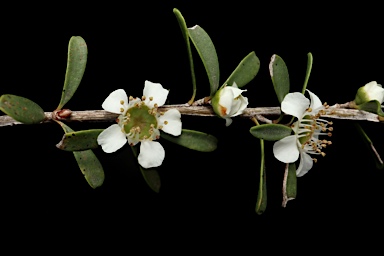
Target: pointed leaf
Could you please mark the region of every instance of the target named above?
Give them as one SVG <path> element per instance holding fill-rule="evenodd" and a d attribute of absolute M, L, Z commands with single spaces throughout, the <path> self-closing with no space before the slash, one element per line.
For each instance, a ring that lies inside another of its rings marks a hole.
<path fill-rule="evenodd" d="M 261 124 L 263 125 L 258 125 L 250 128 L 250 133 L 257 138 L 262 139 L 269 141 L 276 141 L 288 136 L 291 134 L 292 130 L 290 127 L 284 125 L 278 124 Z"/>
<path fill-rule="evenodd" d="M 77 89 L 82 79 L 85 70 L 87 59 L 87 46 L 83 38 L 79 36 L 72 36 L 69 42 L 68 49 L 68 53 L 67 66 L 65 78 L 64 85 L 60 102 L 57 108 L 58 110 L 62 108 L 72 97 Z"/>
<path fill-rule="evenodd" d="M 205 67 L 208 77 L 210 85 L 210 96 L 213 96 L 217 90 L 219 85 L 219 64 L 217 54 L 213 43 L 207 33 L 199 26 L 195 25 L 194 27 L 188 29 L 189 35 Z"/>
<path fill-rule="evenodd" d="M 17 121 L 21 122 L 25 124 L 35 124 L 39 123 L 45 119 L 45 115 L 43 109 L 39 105 L 32 101 L 26 98 L 14 95 L 9 94 L 5 94 L 0 97 L 0 110 Z"/>
<path fill-rule="evenodd" d="M 310 76 L 311 71 L 313 62 L 313 58 L 311 53 L 309 52 L 307 55 L 307 67 L 306 74 L 303 87 L 302 92 L 302 94 L 304 94 L 306 90 L 308 81 Z"/>
<path fill-rule="evenodd" d="M 78 151 L 74 151 L 73 153 L 80 169 L 89 185 L 93 188 L 95 188 L 100 187 L 103 183 L 105 178 L 103 168 L 100 162 L 92 150 L 88 149 L 90 150 Z"/>
<path fill-rule="evenodd" d="M 209 134 L 197 131 L 192 130 L 182 129 L 182 133 L 178 136 L 174 136 L 163 132 L 161 132 L 161 138 L 163 138 L 167 140 L 177 144 L 193 150 L 204 152 L 209 152 L 214 151 L 217 147 L 217 138 Z"/>
<path fill-rule="evenodd" d="M 374 100 L 358 105 L 354 105 L 352 104 L 354 107 L 360 110 L 364 110 L 365 111 L 374 113 L 382 117 L 384 117 L 384 112 L 382 111 L 380 102 L 376 100 Z"/>
<path fill-rule="evenodd" d="M 161 185 L 161 182 L 160 177 L 156 169 L 152 168 L 148 169 L 145 169 L 139 165 L 140 170 L 144 179 L 147 184 L 154 192 L 159 193 Z M 132 146 L 131 148 L 133 153 L 136 158 L 138 157 L 137 150 L 135 146 Z"/>
<path fill-rule="evenodd" d="M 102 165 L 96 156 L 91 149 L 81 151 L 74 151 L 73 153 L 76 160 L 80 169 L 89 185 L 93 188 L 97 188 L 103 184 L 105 177 Z M 74 132 L 70 127 L 60 121 L 56 121 L 63 129 L 65 133 L 69 133 Z"/>
<path fill-rule="evenodd" d="M 256 213 L 260 215 L 261 214 L 266 210 L 267 204 L 267 197 L 266 178 L 265 162 L 264 151 L 264 140 L 260 139 L 261 157 L 260 173 L 259 182 L 259 187 L 256 205 L 255 209 Z"/>
<path fill-rule="evenodd" d="M 253 51 L 245 57 L 239 64 L 229 77 L 225 82 L 224 84 L 226 84 L 232 86 L 235 81 L 237 85 L 240 88 L 244 86 L 250 82 L 257 74 L 259 70 L 260 66 L 260 62 L 258 58 L 255 53 Z"/>
<path fill-rule="evenodd" d="M 90 130 L 86 130 L 74 132 L 66 132 L 63 136 L 62 140 L 56 145 L 56 147 L 62 150 L 69 151 L 80 151 L 90 149 L 94 149 L 98 147 L 97 139 L 98 135 L 105 129 L 92 129 Z"/>
<path fill-rule="evenodd" d="M 280 103 L 281 103 L 285 96 L 285 95 L 289 93 L 290 86 L 288 70 L 286 65 L 282 58 L 275 54 L 274 54 L 271 59 L 269 66 L 270 75 L 271 77 L 275 92 Z"/>
<path fill-rule="evenodd" d="M 194 66 L 192 52 L 190 45 L 189 34 L 187 26 L 185 21 L 182 15 L 178 9 L 174 8 L 173 11 L 178 21 L 183 36 L 186 43 L 188 56 L 190 65 L 191 77 L 192 78 L 193 92 L 192 96 L 188 103 L 191 105 L 194 101 L 194 100 L 196 93 L 196 80 L 194 70 Z"/>

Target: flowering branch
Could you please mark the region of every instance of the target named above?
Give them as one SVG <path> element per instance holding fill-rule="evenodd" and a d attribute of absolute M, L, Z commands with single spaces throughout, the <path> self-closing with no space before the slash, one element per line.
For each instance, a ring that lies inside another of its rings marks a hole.
<path fill-rule="evenodd" d="M 362 110 L 349 109 L 349 103 L 337 104 L 328 108 L 323 116 L 324 117 L 335 119 L 356 120 L 375 122 L 383 122 L 384 120 L 382 116 Z M 104 110 L 87 110 L 83 111 L 72 111 L 69 117 L 59 119 L 70 122 L 74 121 L 77 122 L 109 122 L 113 121 L 117 118 L 118 114 L 111 113 Z M 176 104 L 174 105 L 164 105 L 158 108 L 160 112 L 164 112 L 170 109 L 177 109 L 182 115 L 193 116 L 200 116 L 211 117 L 216 116 L 211 106 L 197 106 L 186 104 Z M 260 121 L 267 123 L 272 122 L 264 116 L 277 116 L 281 114 L 280 107 L 257 107 L 255 108 L 246 108 L 243 113 L 239 117 L 251 118 L 255 117 Z M 19 122 L 7 115 L 0 116 L 0 127 L 18 125 L 23 123 Z M 40 123 L 46 123 L 53 122 L 56 118 L 53 116 L 55 112 L 45 112 L 45 119 Z"/>

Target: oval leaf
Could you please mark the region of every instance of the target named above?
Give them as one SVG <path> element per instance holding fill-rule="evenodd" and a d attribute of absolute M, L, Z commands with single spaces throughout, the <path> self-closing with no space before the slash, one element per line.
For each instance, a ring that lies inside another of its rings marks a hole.
<path fill-rule="evenodd" d="M 374 113 L 380 116 L 384 117 L 384 112 L 382 111 L 380 102 L 376 100 L 374 100 L 358 105 L 354 105 L 356 109 L 363 110 L 369 112 Z"/>
<path fill-rule="evenodd" d="M 26 98 L 14 95 L 9 94 L 5 94 L 0 97 L 0 110 L 17 121 L 21 122 L 25 124 L 35 124 L 39 123 L 45 119 L 45 115 L 43 109 L 39 105 L 32 101 Z"/>
<path fill-rule="evenodd" d="M 73 153 L 76 160 L 80 169 L 89 185 L 93 188 L 98 187 L 102 185 L 105 177 L 103 169 L 101 164 L 96 156 L 91 149 L 81 151 L 74 151 Z M 65 133 L 70 133 L 74 132 L 70 127 L 60 121 L 56 121 L 63 129 Z"/>
<path fill-rule="evenodd" d="M 225 85 L 226 84 L 232 86 L 234 82 L 235 82 L 238 87 L 240 88 L 244 86 L 250 82 L 257 74 L 259 70 L 260 66 L 260 62 L 258 58 L 255 53 L 253 51 L 245 57 L 239 64 L 229 77 L 224 84 Z"/>
<path fill-rule="evenodd" d="M 282 206 L 286 208 L 288 201 L 295 199 L 297 194 L 297 182 L 296 171 L 296 167 L 295 163 L 287 163 L 284 175 L 283 188 L 283 199 Z"/>
<path fill-rule="evenodd" d="M 250 133 L 257 138 L 262 139 L 269 141 L 276 141 L 288 136 L 291 134 L 292 130 L 291 128 L 284 125 L 278 124 L 264 124 L 256 126 L 250 128 Z"/>
<path fill-rule="evenodd" d="M 189 61 L 193 88 L 193 93 L 191 99 L 187 102 L 191 105 L 194 101 L 194 99 L 196 95 L 196 80 L 194 70 L 194 66 L 192 52 L 190 45 L 189 35 L 187 26 L 183 16 L 182 15 L 178 9 L 174 8 L 173 11 L 178 21 L 183 36 L 186 43 L 188 56 Z"/>
<path fill-rule="evenodd" d="M 219 85 L 219 64 L 217 54 L 213 43 L 207 33 L 199 26 L 195 25 L 194 27 L 188 29 L 189 35 L 205 67 L 208 77 L 210 85 L 210 96 L 213 96 L 217 90 Z"/>
<path fill-rule="evenodd" d="M 62 150 L 69 151 L 80 151 L 84 150 L 97 148 L 99 146 L 97 142 L 97 138 L 99 134 L 104 130 L 102 129 L 92 129 L 90 130 L 86 130 L 75 132 L 66 132 L 63 136 L 62 140 L 56 145 L 56 147 Z"/>
<path fill-rule="evenodd" d="M 160 177 L 156 169 L 152 168 L 148 169 L 144 169 L 139 163 L 139 167 L 141 172 L 144 179 L 147 184 L 154 192 L 159 193 L 161 185 L 161 182 Z M 133 154 L 135 157 L 136 158 L 138 157 L 137 150 L 135 146 L 131 146 L 131 147 Z"/>
<path fill-rule="evenodd" d="M 214 151 L 217 147 L 217 138 L 209 134 L 208 134 L 201 132 L 192 130 L 182 129 L 182 131 L 181 135 L 177 136 L 173 136 L 169 134 L 162 132 L 161 133 L 161 137 L 176 144 L 180 145 L 193 150 L 204 152 L 209 152 Z"/>
<path fill-rule="evenodd" d="M 282 58 L 275 54 L 274 54 L 271 59 L 269 66 L 270 75 L 271 77 L 275 92 L 280 103 L 281 103 L 287 93 L 289 93 L 290 86 L 288 70 L 286 65 Z"/>
<path fill-rule="evenodd" d="M 59 105 L 56 109 L 61 109 L 72 97 L 77 89 L 82 79 L 85 70 L 87 59 L 87 46 L 83 38 L 79 36 L 72 36 L 69 42 L 68 49 L 67 68 L 65 78 L 64 85 L 61 98 Z"/>
<path fill-rule="evenodd" d="M 264 144 L 264 140 L 260 139 L 261 157 L 260 173 L 259 182 L 259 186 L 257 200 L 255 210 L 256 213 L 260 215 L 266 210 L 267 204 L 267 198 L 266 177 L 265 163 Z"/>
<path fill-rule="evenodd" d="M 306 90 L 307 85 L 310 75 L 312 67 L 313 61 L 313 57 L 311 53 L 309 52 L 307 55 L 307 67 L 306 74 L 303 87 L 302 92 L 302 94 L 304 94 Z"/>
<path fill-rule="evenodd" d="M 78 151 L 73 152 L 74 155 L 80 169 L 89 185 L 93 188 L 95 188 L 99 187 L 103 184 L 105 176 L 104 173 L 103 168 L 100 162 L 92 150 L 88 149 L 90 150 Z"/>

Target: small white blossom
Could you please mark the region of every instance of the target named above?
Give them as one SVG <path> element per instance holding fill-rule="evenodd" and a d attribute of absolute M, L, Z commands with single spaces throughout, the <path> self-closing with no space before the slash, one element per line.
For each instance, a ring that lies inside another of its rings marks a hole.
<path fill-rule="evenodd" d="M 372 81 L 363 86 L 358 89 L 355 99 L 355 103 L 358 105 L 374 100 L 377 100 L 381 105 L 384 101 L 384 89 L 379 83 L 378 85 L 376 81 Z"/>
<path fill-rule="evenodd" d="M 242 90 L 238 88 L 234 81 L 233 86 L 225 86 L 216 92 L 214 96 L 211 101 L 211 104 L 215 113 L 222 118 L 226 119 L 226 126 L 229 126 L 232 122 L 231 118 L 239 115 L 243 113 L 244 109 L 248 106 L 248 98 L 241 95 L 246 90 Z"/>
<path fill-rule="evenodd" d="M 160 129 L 167 133 L 176 136 L 180 135 L 182 130 L 181 115 L 177 109 L 172 109 L 160 114 L 157 109 L 164 104 L 168 95 L 169 91 L 163 88 L 161 84 L 145 81 L 145 84 L 142 98 L 127 97 L 127 95 L 123 89 L 116 90 L 111 93 L 102 104 L 102 108 L 109 112 L 120 114 L 117 120 L 117 124 L 112 125 L 99 134 L 97 139 L 98 143 L 106 153 L 112 153 L 124 146 L 128 140 L 129 145 L 133 146 L 140 142 L 140 152 L 138 157 L 138 161 L 141 166 L 145 168 L 150 168 L 160 166 L 165 158 L 165 151 L 159 142 L 154 141 L 160 138 Z"/>
<path fill-rule="evenodd" d="M 296 171 L 297 177 L 300 177 L 307 173 L 313 166 L 313 161 L 317 161 L 315 157 L 313 160 L 309 154 L 326 156 L 322 149 L 331 144 L 331 141 L 318 139 L 319 135 L 324 135 L 331 136 L 332 127 L 329 127 L 333 123 L 319 118 L 324 112 L 325 104 L 323 105 L 318 97 L 313 93 L 307 90 L 310 96 L 311 101 L 302 94 L 297 92 L 287 94 L 281 104 L 281 110 L 285 113 L 293 116 L 299 119 L 291 126 L 294 134 L 286 137 L 276 142 L 273 147 L 274 156 L 280 161 L 286 163 L 292 163 L 298 160 L 300 155 L 300 164 Z"/>

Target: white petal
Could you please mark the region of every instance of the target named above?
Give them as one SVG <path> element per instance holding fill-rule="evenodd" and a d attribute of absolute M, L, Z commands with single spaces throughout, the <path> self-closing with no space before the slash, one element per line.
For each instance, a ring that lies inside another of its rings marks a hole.
<path fill-rule="evenodd" d="M 159 106 L 160 106 L 164 105 L 168 95 L 169 91 L 163 88 L 161 84 L 159 83 L 153 83 L 149 81 L 146 80 L 143 92 L 143 95 L 146 97 L 145 102 L 148 107 L 153 108 L 153 107 L 155 103 Z M 151 102 L 150 97 L 154 98 Z"/>
<path fill-rule="evenodd" d="M 280 161 L 286 163 L 290 163 L 294 162 L 298 159 L 299 155 L 299 151 L 297 147 L 297 140 L 295 135 L 291 135 L 284 138 L 274 143 L 273 148 L 273 152 L 275 157 Z"/>
<path fill-rule="evenodd" d="M 240 101 L 240 106 L 238 107 L 237 112 L 230 116 L 234 117 L 239 115 L 243 113 L 243 112 L 246 108 L 248 104 L 248 98 L 246 97 L 240 96 L 238 99 L 239 103 Z"/>
<path fill-rule="evenodd" d="M 146 140 L 145 141 L 141 141 L 139 157 L 138 155 L 138 161 L 141 166 L 145 168 L 148 168 L 157 167 L 161 165 L 165 157 L 165 153 L 164 149 L 160 143 L 158 142 Z"/>
<path fill-rule="evenodd" d="M 182 128 L 181 115 L 179 111 L 175 109 L 171 109 L 167 111 L 164 114 L 159 117 L 159 121 L 163 128 L 161 129 L 165 132 L 175 136 L 179 136 L 181 133 Z M 163 123 L 167 120 L 167 124 Z"/>
<path fill-rule="evenodd" d="M 228 117 L 230 112 L 231 112 L 232 106 L 234 99 L 234 97 L 233 90 L 226 88 L 230 88 L 228 86 L 221 89 L 219 97 L 219 103 L 221 110 L 221 116 L 224 117 Z"/>
<path fill-rule="evenodd" d="M 124 145 L 127 141 L 125 134 L 121 131 L 121 127 L 117 124 L 113 124 L 100 133 L 97 139 L 98 144 L 102 147 L 103 151 L 107 153 L 111 153 L 114 152 L 124 146 Z"/>
<path fill-rule="evenodd" d="M 232 122 L 232 119 L 230 118 L 225 118 L 226 122 L 226 126 L 228 127 Z"/>
<path fill-rule="evenodd" d="M 315 110 L 322 107 L 323 106 L 321 101 L 318 97 L 318 96 L 311 92 L 312 91 L 307 90 L 310 96 L 311 101 L 310 106 L 311 109 L 314 110 Z"/>
<path fill-rule="evenodd" d="M 231 90 L 233 94 L 233 98 L 235 98 L 239 96 L 242 92 L 247 91 L 248 90 L 242 90 L 236 87 L 230 86 L 225 87 L 228 89 L 226 90 Z"/>
<path fill-rule="evenodd" d="M 296 171 L 296 176 L 299 177 L 303 176 L 304 175 L 311 169 L 313 165 L 313 161 L 311 157 L 303 151 L 301 151 L 300 156 L 300 163 L 298 168 Z"/>
<path fill-rule="evenodd" d="M 294 116 L 300 119 L 301 119 L 306 110 L 309 106 L 310 103 L 308 99 L 302 94 L 298 92 L 293 92 L 295 93 L 288 93 L 284 98 L 281 104 L 281 108 L 284 113 Z"/>
<path fill-rule="evenodd" d="M 126 111 L 128 104 L 128 100 L 126 92 L 122 89 L 118 89 L 110 93 L 110 94 L 105 100 L 102 105 L 102 108 L 107 111 L 114 113 L 119 114 L 123 113 L 119 110 L 122 108 Z"/>

